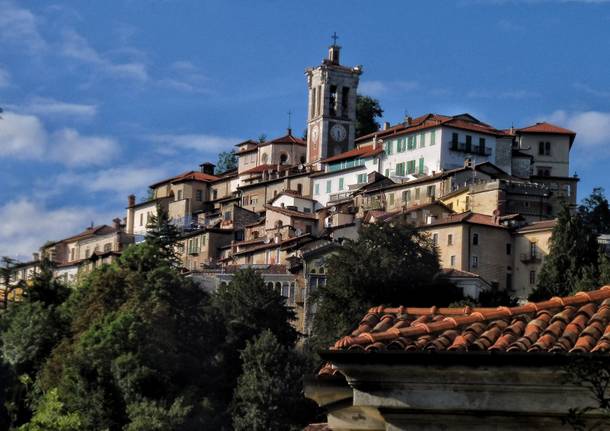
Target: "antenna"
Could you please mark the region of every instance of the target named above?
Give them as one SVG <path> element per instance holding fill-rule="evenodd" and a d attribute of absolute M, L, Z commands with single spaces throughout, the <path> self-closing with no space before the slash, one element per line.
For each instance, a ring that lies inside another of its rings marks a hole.
<path fill-rule="evenodd" d="M 289 109 L 287 113 L 288 115 L 288 130 L 291 131 L 291 123 L 292 111 L 290 110 Z"/>

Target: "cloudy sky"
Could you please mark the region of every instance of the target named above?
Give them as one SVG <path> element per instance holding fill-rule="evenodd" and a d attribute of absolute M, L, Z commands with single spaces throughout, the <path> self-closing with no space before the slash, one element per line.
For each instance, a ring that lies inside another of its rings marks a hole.
<path fill-rule="evenodd" d="M 293 128 L 300 134 L 305 127 L 306 93 L 304 68 L 321 62 L 334 31 L 339 34 L 344 64 L 364 66 L 360 92 L 379 98 L 387 120 L 395 124 L 407 113 L 414 116 L 429 112 L 448 114 L 468 112 L 498 127 L 523 126 L 543 118 L 579 132 L 572 153 L 571 170 L 581 176 L 579 198 L 598 185 L 610 189 L 607 166 L 610 161 L 610 55 L 610 2 L 599 0 L 486 0 L 369 2 L 314 0 L 303 2 L 277 1 L 130 0 L 106 2 L 59 1 L 53 2 L 0 0 L 0 105 L 3 109 L 0 127 L 0 255 L 27 256 L 42 243 L 80 231 L 91 223 L 109 223 L 114 216 L 124 216 L 127 194 L 145 195 L 147 184 L 210 160 L 242 139 L 284 134 L 289 110 L 293 112 Z"/>

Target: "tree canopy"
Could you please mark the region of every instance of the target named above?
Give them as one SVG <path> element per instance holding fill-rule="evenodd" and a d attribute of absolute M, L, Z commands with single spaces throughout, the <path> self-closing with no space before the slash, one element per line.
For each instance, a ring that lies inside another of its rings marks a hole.
<path fill-rule="evenodd" d="M 438 278 L 440 267 L 437 252 L 431 238 L 416 231 L 413 227 L 403 223 L 394 224 L 385 223 L 364 225 L 359 229 L 359 238 L 355 241 L 347 240 L 341 248 L 328 259 L 328 282 L 315 293 L 316 311 L 311 345 L 314 349 L 326 347 L 333 341 L 348 332 L 359 320 L 370 307 L 380 305 L 394 306 L 407 305 L 415 306 L 422 305 L 447 305 L 462 298 L 460 291 Z"/>
<path fill-rule="evenodd" d="M 368 96 L 362 95 L 357 95 L 356 110 L 356 116 L 357 120 L 356 127 L 356 138 L 379 130 L 380 125 L 377 121 L 378 118 L 382 118 L 383 114 L 383 110 L 380 105 L 378 100 Z"/>
<path fill-rule="evenodd" d="M 237 165 L 238 161 L 237 156 L 234 150 L 223 152 L 218 154 L 218 160 L 215 169 L 215 174 L 221 174 L 225 172 L 237 169 Z"/>

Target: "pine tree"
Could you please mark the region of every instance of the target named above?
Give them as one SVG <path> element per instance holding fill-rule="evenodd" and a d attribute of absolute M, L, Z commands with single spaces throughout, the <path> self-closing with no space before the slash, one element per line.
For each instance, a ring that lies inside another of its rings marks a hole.
<path fill-rule="evenodd" d="M 357 95 L 356 114 L 357 119 L 356 130 L 356 137 L 358 137 L 375 132 L 380 129 L 380 125 L 376 120 L 377 118 L 381 118 L 384 112 L 380 105 L 378 100 L 368 96 L 361 95 Z"/>
<path fill-rule="evenodd" d="M 576 289 L 588 289 L 595 283 L 599 248 L 595 233 L 586 225 L 581 213 L 571 214 L 568 205 L 564 205 L 559 214 L 557 224 L 553 230 L 550 251 L 544 262 L 540 273 L 538 285 L 530 296 L 530 300 L 543 300 L 555 296 L 568 296 Z"/>
<path fill-rule="evenodd" d="M 235 431 L 302 430 L 307 423 L 308 416 L 313 409 L 311 403 L 303 397 L 302 386 L 303 362 L 296 353 L 282 345 L 270 330 L 266 330 L 253 340 L 249 341 L 241 354 L 242 372 L 238 381 L 232 406 L 233 427 Z"/>
<path fill-rule="evenodd" d="M 608 201 L 604 194 L 604 189 L 599 187 L 593 189 L 591 195 L 587 197 L 579 207 L 579 213 L 582 217 L 585 224 L 597 235 L 610 233 L 610 206 Z"/>
<path fill-rule="evenodd" d="M 181 263 L 180 257 L 182 253 L 178 240 L 180 235 L 179 231 L 175 225 L 171 223 L 167 212 L 157 203 L 156 211 L 156 215 L 153 215 L 147 225 L 147 233 L 145 238 L 146 242 L 152 246 L 152 250 L 157 250 L 158 254 L 158 258 L 167 262 L 174 267 L 179 267 Z"/>

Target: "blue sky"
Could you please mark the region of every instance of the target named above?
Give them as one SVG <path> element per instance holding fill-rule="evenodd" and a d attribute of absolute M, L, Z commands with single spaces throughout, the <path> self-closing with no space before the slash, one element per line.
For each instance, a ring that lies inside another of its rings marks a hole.
<path fill-rule="evenodd" d="M 289 110 L 293 112 L 292 128 L 300 134 L 305 127 L 306 103 L 304 68 L 321 63 L 333 32 L 339 33 L 343 64 L 364 66 L 360 92 L 379 98 L 387 121 L 397 123 L 406 112 L 413 116 L 429 112 L 448 114 L 469 112 L 499 128 L 547 120 L 578 131 L 571 158 L 571 171 L 581 175 L 579 199 L 597 185 L 610 189 L 606 167 L 610 161 L 610 65 L 610 2 L 603 0 L 488 0 L 367 2 L 363 1 L 188 1 L 132 0 L 104 2 L 49 2 L 0 0 L 0 105 L 4 110 L 0 127 L 0 255 L 27 256 L 46 240 L 59 238 L 81 230 L 91 223 L 109 223 L 114 216 L 123 216 L 128 193 L 144 196 L 147 185 L 161 178 L 194 168 L 243 139 L 284 134 Z"/>

